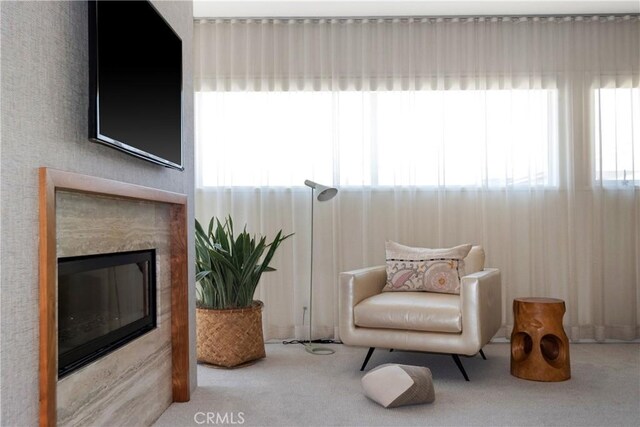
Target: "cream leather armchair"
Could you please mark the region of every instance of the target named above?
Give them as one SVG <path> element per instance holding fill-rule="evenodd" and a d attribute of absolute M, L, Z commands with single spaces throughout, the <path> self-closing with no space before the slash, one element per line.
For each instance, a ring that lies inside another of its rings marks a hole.
<path fill-rule="evenodd" d="M 364 369 L 375 348 L 442 353 L 450 354 L 466 380 L 469 381 L 458 355 L 472 356 L 479 353 L 486 360 L 482 349 L 491 339 L 501 326 L 501 278 L 499 269 L 487 268 L 465 276 L 461 279 L 461 295 L 424 292 L 381 292 L 386 282 L 386 270 L 384 265 L 347 272 L 340 274 L 339 306 L 340 318 L 340 338 L 345 345 L 371 347 L 360 370 Z"/>

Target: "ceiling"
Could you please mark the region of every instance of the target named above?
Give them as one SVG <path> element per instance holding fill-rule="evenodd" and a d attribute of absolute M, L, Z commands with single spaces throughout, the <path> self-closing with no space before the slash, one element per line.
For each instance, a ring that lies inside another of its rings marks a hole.
<path fill-rule="evenodd" d="M 378 1 L 364 0 L 341 1 L 333 0 L 291 0 L 287 1 L 257 0 L 250 1 L 238 0 L 194 0 L 194 18 L 219 17 L 323 17 L 362 16 L 439 16 L 464 15 L 527 15 L 588 14 L 640 13 L 640 0 L 449 0 L 445 1 L 417 0 Z"/>

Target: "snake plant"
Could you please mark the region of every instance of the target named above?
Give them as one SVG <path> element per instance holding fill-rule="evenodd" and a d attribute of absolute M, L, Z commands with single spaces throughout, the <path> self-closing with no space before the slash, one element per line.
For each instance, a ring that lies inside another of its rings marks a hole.
<path fill-rule="evenodd" d="M 272 242 L 267 244 L 266 237 L 252 236 L 246 231 L 246 224 L 243 232 L 235 236 L 232 219 L 229 215 L 222 224 L 215 216 L 210 221 L 206 231 L 196 218 L 195 225 L 196 259 L 196 282 L 197 304 L 199 308 L 219 309 L 249 307 L 252 303 L 254 293 L 263 272 L 274 271 L 269 265 L 279 245 L 292 234 L 286 235 L 280 230 Z"/>

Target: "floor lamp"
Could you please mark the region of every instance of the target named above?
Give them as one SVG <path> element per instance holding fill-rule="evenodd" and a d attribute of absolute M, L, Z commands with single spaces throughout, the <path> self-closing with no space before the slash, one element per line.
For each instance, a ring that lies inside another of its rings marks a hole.
<path fill-rule="evenodd" d="M 313 354 L 324 355 L 333 354 L 335 351 L 329 348 L 314 345 L 312 341 L 312 310 L 313 288 L 313 247 L 314 211 L 314 192 L 318 192 L 316 197 L 319 202 L 327 201 L 333 198 L 337 194 L 338 190 L 335 188 L 322 185 L 309 180 L 305 180 L 304 184 L 311 188 L 311 242 L 310 275 L 310 289 L 309 312 L 309 343 L 305 345 L 306 351 Z"/>

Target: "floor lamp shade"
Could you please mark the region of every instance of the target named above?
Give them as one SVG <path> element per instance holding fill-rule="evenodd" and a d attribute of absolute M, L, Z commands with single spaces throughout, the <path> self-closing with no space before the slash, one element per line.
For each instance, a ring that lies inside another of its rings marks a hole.
<path fill-rule="evenodd" d="M 314 182 L 309 180 L 305 180 L 305 185 L 311 188 L 316 191 L 317 195 L 317 200 L 321 202 L 330 200 L 337 194 L 338 190 L 333 187 L 328 187 Z"/>
<path fill-rule="evenodd" d="M 327 201 L 334 198 L 338 191 L 335 187 L 328 187 L 309 180 L 305 180 L 304 184 L 311 188 L 311 225 L 310 278 L 309 311 L 309 343 L 305 345 L 306 351 L 313 354 L 322 355 L 333 354 L 335 351 L 329 348 L 316 346 L 313 344 L 312 333 L 312 314 L 313 308 L 312 304 L 313 296 L 313 251 L 314 209 L 315 199 L 320 202 Z M 314 192 L 318 194 L 314 198 Z"/>

